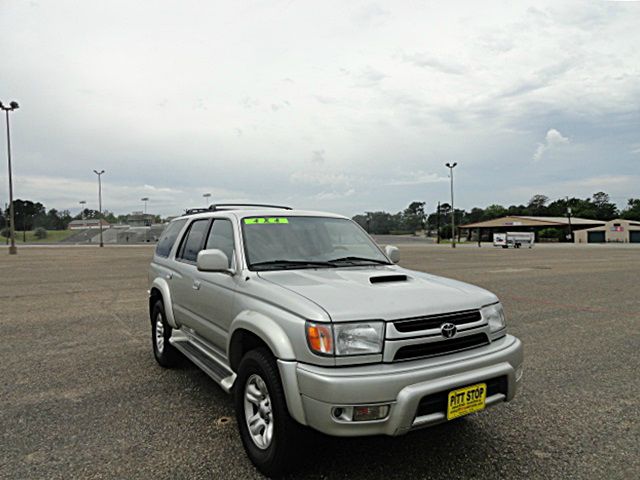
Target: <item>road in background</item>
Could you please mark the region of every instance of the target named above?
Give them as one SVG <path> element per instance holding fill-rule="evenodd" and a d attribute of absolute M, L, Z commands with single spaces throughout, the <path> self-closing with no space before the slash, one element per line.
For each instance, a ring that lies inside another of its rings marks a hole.
<path fill-rule="evenodd" d="M 244 455 L 233 418 L 232 401 L 206 375 L 190 364 L 172 371 L 159 368 L 152 357 L 146 293 L 146 275 L 151 248 L 33 248 L 11 257 L 0 249 L 0 325 L 2 329 L 0 398 L 1 406 L 0 477 L 5 478 L 197 478 L 218 479 L 261 478 Z M 635 478 L 640 468 L 640 415 L 638 361 L 640 342 L 640 299 L 638 292 L 640 249 L 609 246 L 588 249 L 565 246 L 512 250 L 467 247 L 458 249 L 414 243 L 401 245 L 402 265 L 479 284 L 497 293 L 505 305 L 511 331 L 525 342 L 525 369 L 523 389 L 513 402 L 461 420 L 396 438 L 341 439 L 318 436 L 306 466 L 291 479 L 521 478 Z"/>

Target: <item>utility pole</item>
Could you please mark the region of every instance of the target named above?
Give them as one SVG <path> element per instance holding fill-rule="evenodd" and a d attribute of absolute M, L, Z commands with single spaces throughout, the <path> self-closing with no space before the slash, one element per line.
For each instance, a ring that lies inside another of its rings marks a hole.
<path fill-rule="evenodd" d="M 445 165 L 450 171 L 451 198 L 451 214 L 452 236 L 452 248 L 455 248 L 456 244 L 455 239 L 455 216 L 454 199 L 453 176 L 453 169 L 457 166 L 457 162 L 452 163 L 454 164 L 446 163 Z"/>
<path fill-rule="evenodd" d="M 438 202 L 437 209 L 436 221 L 437 239 L 437 244 L 441 243 L 440 242 L 440 202 Z"/>
<path fill-rule="evenodd" d="M 209 201 L 210 196 L 211 198 L 211 193 L 204 193 L 203 196 L 205 199 L 206 206 L 208 207 Z"/>
<path fill-rule="evenodd" d="M 9 254 L 13 255 L 17 254 L 17 248 L 15 244 L 15 220 L 13 196 L 12 164 L 10 137 L 10 131 L 9 112 L 19 108 L 19 104 L 15 101 L 11 101 L 8 108 L 0 102 L 0 109 L 4 110 L 6 115 L 7 150 L 8 160 L 9 193 L 10 224 L 10 241 Z"/>
<path fill-rule="evenodd" d="M 569 205 L 569 198 L 567 195 L 566 199 L 567 209 L 567 214 L 569 230 L 569 239 L 572 243 L 573 241 L 573 234 L 571 220 L 572 209 Z"/>
<path fill-rule="evenodd" d="M 101 170 L 99 173 L 96 169 L 94 172 L 98 177 L 98 182 L 99 212 L 99 216 L 100 242 L 100 247 L 104 247 L 103 240 L 103 235 L 102 214 L 102 210 L 101 187 L 101 175 L 105 173 L 105 170 Z"/>
<path fill-rule="evenodd" d="M 149 201 L 149 197 L 144 197 L 140 200 L 144 202 L 144 213 L 146 216 L 147 212 L 147 202 Z"/>

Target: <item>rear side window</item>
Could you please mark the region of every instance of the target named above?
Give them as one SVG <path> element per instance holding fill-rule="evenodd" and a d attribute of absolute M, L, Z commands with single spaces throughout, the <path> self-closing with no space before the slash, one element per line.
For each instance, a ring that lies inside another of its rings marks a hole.
<path fill-rule="evenodd" d="M 209 224 L 208 218 L 203 220 L 197 220 L 192 223 L 182 243 L 177 257 L 185 261 L 192 262 L 196 262 L 198 254 L 203 247 Z"/>
<path fill-rule="evenodd" d="M 163 257 L 168 257 L 171 250 L 181 230 L 186 222 L 186 218 L 169 223 L 162 233 L 156 247 L 156 255 Z"/>

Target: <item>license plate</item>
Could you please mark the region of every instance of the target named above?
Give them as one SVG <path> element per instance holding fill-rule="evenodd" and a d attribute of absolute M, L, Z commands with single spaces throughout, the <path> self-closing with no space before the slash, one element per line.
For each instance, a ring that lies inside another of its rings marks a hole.
<path fill-rule="evenodd" d="M 485 383 L 478 384 L 458 389 L 449 392 L 448 397 L 447 420 L 451 420 L 481 410 L 485 409 L 485 404 L 487 388 Z"/>

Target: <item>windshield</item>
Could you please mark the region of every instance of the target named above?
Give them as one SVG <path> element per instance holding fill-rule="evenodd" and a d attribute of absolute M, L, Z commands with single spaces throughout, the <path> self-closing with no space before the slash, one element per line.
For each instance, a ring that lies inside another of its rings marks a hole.
<path fill-rule="evenodd" d="M 388 260 L 365 232 L 351 220 L 338 218 L 289 216 L 291 217 L 251 217 L 242 219 L 242 224 L 247 261 L 252 270 L 269 270 L 293 268 L 333 268 L 356 265 L 389 264 Z"/>

